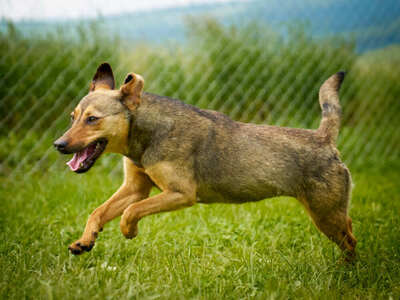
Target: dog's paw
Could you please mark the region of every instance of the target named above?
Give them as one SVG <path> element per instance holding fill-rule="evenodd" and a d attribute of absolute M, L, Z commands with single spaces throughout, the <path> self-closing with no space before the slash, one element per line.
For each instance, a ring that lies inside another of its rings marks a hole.
<path fill-rule="evenodd" d="M 71 253 L 75 255 L 79 255 L 85 252 L 89 252 L 93 247 L 95 243 L 94 241 L 88 241 L 78 240 L 70 245 L 68 248 L 68 249 Z"/>
<path fill-rule="evenodd" d="M 127 239 L 131 239 L 137 236 L 138 232 L 138 228 L 137 223 L 130 223 L 128 224 L 122 219 L 120 223 L 120 229 L 122 233 Z"/>
<path fill-rule="evenodd" d="M 340 264 L 353 265 L 355 264 L 357 260 L 357 256 L 355 251 L 354 250 L 352 251 L 347 251 L 343 252 L 343 254 L 339 261 Z"/>

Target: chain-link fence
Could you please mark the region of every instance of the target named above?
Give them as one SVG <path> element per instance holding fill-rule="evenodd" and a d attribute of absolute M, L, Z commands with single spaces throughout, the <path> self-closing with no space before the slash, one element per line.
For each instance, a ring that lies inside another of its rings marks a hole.
<path fill-rule="evenodd" d="M 68 22 L 57 25 L 37 22 L 14 23 L 2 22 L 0 40 L 0 175 L 7 177 L 25 176 L 36 173 L 43 174 L 61 168 L 66 158 L 58 155 L 51 144 L 68 126 L 70 111 L 88 91 L 89 83 L 98 65 L 105 61 L 110 62 L 116 75 L 117 82 L 121 83 L 125 74 L 132 71 L 141 74 L 145 80 L 145 90 L 179 99 L 202 108 L 218 110 L 239 121 L 305 128 L 317 128 L 321 115 L 318 100 L 318 90 L 322 82 L 340 69 L 348 72 L 340 94 L 343 111 L 342 125 L 338 142 L 344 161 L 353 167 L 397 159 L 400 153 L 400 67 L 400 23 L 400 3 L 395 1 L 370 1 L 366 6 L 364 1 L 302 2 L 289 1 L 285 3 L 257 1 L 201 6 L 187 12 L 182 8 L 128 15 L 123 18 L 103 18 L 85 23 Z M 117 156 L 107 155 L 96 164 L 112 171 L 110 175 L 120 171 Z M 273 14 L 292 12 L 284 21 Z M 291 6 L 282 12 L 282 5 Z M 138 29 L 129 31 L 137 23 Z"/>

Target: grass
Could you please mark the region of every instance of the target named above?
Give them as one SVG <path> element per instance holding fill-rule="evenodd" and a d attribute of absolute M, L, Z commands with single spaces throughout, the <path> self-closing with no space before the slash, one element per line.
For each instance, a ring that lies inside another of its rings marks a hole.
<path fill-rule="evenodd" d="M 200 205 L 184 210 L 147 217 L 140 222 L 139 235 L 135 240 L 125 240 L 119 230 L 118 219 L 108 224 L 91 252 L 78 257 L 69 255 L 67 245 L 79 237 L 90 212 L 114 192 L 121 180 L 120 175 L 106 176 L 98 166 L 85 175 L 77 175 L 70 172 L 53 172 L 40 179 L 27 178 L 11 183 L 4 180 L 1 190 L 2 200 L 0 211 L 0 298 L 5 299 L 31 298 L 36 299 L 166 299 L 234 299 L 245 298 L 266 299 L 311 298 L 340 299 L 345 298 L 372 299 L 400 298 L 400 179 L 399 162 L 385 168 L 369 170 L 353 174 L 355 185 L 351 207 L 355 233 L 358 239 L 358 261 L 352 266 L 339 263 L 340 254 L 336 247 L 315 229 L 302 207 L 296 200 L 282 197 L 241 205 Z"/>

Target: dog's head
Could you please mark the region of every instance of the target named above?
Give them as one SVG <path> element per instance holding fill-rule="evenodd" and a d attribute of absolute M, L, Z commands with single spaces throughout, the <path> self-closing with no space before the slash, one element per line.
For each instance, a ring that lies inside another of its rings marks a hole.
<path fill-rule="evenodd" d="M 119 90 L 114 90 L 115 83 L 113 73 L 110 65 L 106 63 L 102 63 L 98 68 L 90 85 L 90 89 L 89 94 L 85 96 L 71 114 L 71 128 L 62 136 L 54 142 L 54 146 L 63 154 L 74 154 L 73 158 L 67 163 L 72 170 L 78 173 L 82 173 L 88 171 L 102 153 L 107 152 L 126 154 L 128 146 L 128 138 L 131 114 L 140 104 L 144 82 L 141 76 L 133 73 L 128 74 L 123 84 Z"/>

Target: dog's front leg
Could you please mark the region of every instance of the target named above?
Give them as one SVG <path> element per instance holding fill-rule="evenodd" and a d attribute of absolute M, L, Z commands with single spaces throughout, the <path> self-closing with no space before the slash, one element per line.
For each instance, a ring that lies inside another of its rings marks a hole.
<path fill-rule="evenodd" d="M 137 202 L 148 197 L 152 184 L 144 173 L 143 177 L 135 176 L 135 184 L 126 181 L 112 197 L 93 211 L 88 220 L 82 237 L 70 245 L 68 248 L 73 254 L 81 254 L 85 251 L 90 251 L 93 247 L 98 234 L 106 223 L 121 215 L 130 204 Z"/>
<path fill-rule="evenodd" d="M 165 191 L 157 195 L 141 201 L 141 202 L 131 204 L 124 212 L 121 219 L 120 226 L 121 231 L 125 237 L 130 239 L 136 236 L 138 232 L 137 225 L 138 221 L 142 218 L 149 215 L 161 212 L 176 210 L 182 208 L 191 206 L 195 204 L 195 196 L 187 193 L 169 191 Z"/>

